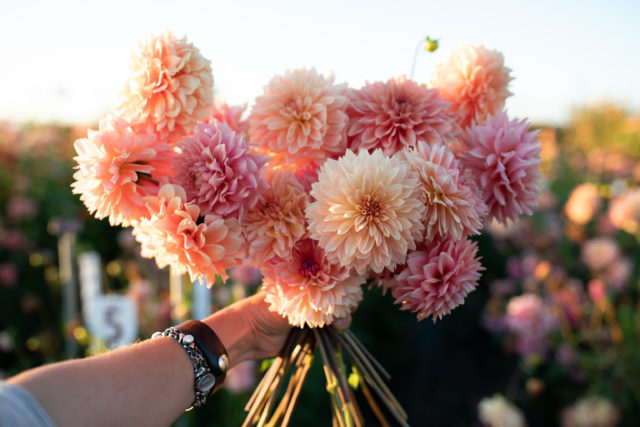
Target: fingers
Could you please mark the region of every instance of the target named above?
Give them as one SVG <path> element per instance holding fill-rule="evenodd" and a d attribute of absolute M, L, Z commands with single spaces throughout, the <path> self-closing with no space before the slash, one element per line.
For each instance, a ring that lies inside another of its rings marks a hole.
<path fill-rule="evenodd" d="M 337 318 L 333 321 L 332 325 L 338 330 L 344 330 L 348 329 L 351 323 L 352 319 L 351 314 L 341 318 Z"/>

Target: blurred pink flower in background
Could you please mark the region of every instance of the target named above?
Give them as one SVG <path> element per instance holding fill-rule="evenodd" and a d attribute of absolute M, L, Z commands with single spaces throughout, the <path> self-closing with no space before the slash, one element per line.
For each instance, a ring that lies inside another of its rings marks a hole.
<path fill-rule="evenodd" d="M 0 263 L 0 285 L 5 288 L 13 288 L 17 284 L 18 278 L 18 271 L 16 267 L 12 264 L 7 262 L 2 262 L 4 263 Z"/>
<path fill-rule="evenodd" d="M 255 385 L 256 375 L 255 361 L 250 360 L 241 363 L 231 368 L 227 373 L 225 378 L 224 387 L 232 393 L 243 393 L 250 390 Z"/>
<path fill-rule="evenodd" d="M 535 354 L 542 355 L 546 352 L 547 346 L 547 337 L 552 331 L 556 329 L 556 322 L 551 312 L 544 302 L 538 295 L 527 293 L 512 298 L 507 304 L 506 313 L 506 323 L 510 331 L 516 334 L 517 340 L 517 349 L 519 353 L 525 356 Z"/>
<path fill-rule="evenodd" d="M 246 134 L 249 129 L 249 123 L 247 119 L 243 120 L 242 116 L 247 106 L 246 104 L 238 106 L 229 106 L 223 97 L 214 96 L 214 104 L 211 117 L 205 121 L 218 120 L 219 122 L 227 124 L 232 131 L 241 134 Z"/>
<path fill-rule="evenodd" d="M 421 240 L 424 228 L 423 224 L 425 208 L 423 195 L 417 179 L 410 167 L 397 156 L 387 157 L 379 149 L 371 153 L 363 149 L 356 155 L 350 149 L 338 160 L 328 159 L 322 167 L 317 183 L 313 184 L 311 195 L 316 200 L 309 205 L 306 211 L 309 233 L 326 252 L 329 260 L 348 268 L 354 268 L 360 275 L 370 270 L 379 274 L 384 268 L 391 269 L 404 262 L 408 251 L 415 249 L 415 240 Z"/>
<path fill-rule="evenodd" d="M 491 282 L 489 286 L 490 293 L 492 297 L 501 298 L 511 295 L 516 291 L 516 286 L 514 282 L 508 279 L 499 279 Z"/>
<path fill-rule="evenodd" d="M 18 220 L 27 220 L 35 217 L 39 209 L 38 203 L 33 199 L 20 195 L 14 195 L 7 200 L 6 214 L 9 219 Z"/>
<path fill-rule="evenodd" d="M 158 140 L 154 134 L 136 133 L 125 119 L 115 116 L 107 116 L 100 121 L 98 132 L 89 130 L 87 138 L 76 140 L 74 146 L 78 155 L 73 159 L 79 163 L 73 176 L 75 180 L 72 184 L 74 194 L 79 194 L 87 209 L 99 219 L 108 217 L 110 224 L 128 226 L 143 218 L 148 218 L 149 214 L 143 200 L 144 197 L 157 194 L 160 184 L 173 174 L 172 161 L 174 153 L 170 145 Z"/>
<path fill-rule="evenodd" d="M 255 205 L 259 197 L 268 187 L 261 174 L 261 170 L 267 158 L 249 152 L 249 144 L 242 134 L 236 134 L 227 125 L 216 120 L 212 120 L 207 123 L 198 123 L 193 135 L 185 137 L 178 145 L 181 151 L 175 158 L 174 163 L 176 174 L 172 182 L 181 186 L 186 192 L 188 202 L 196 203 L 201 209 L 200 215 L 204 216 L 211 213 L 226 217 L 232 216 L 241 221 L 244 213 Z"/>
<path fill-rule="evenodd" d="M 587 285 L 588 291 L 589 296 L 593 302 L 597 304 L 601 303 L 606 300 L 606 285 L 602 280 L 598 279 L 591 279 Z"/>
<path fill-rule="evenodd" d="M 248 254 L 252 266 L 259 267 L 267 261 L 276 256 L 283 259 L 289 259 L 294 245 L 306 233 L 305 224 L 305 209 L 310 198 L 291 170 L 281 169 L 266 173 L 267 181 L 270 187 L 261 194 L 256 205 L 248 211 L 243 220 L 242 224 L 248 247 Z"/>
<path fill-rule="evenodd" d="M 157 36 L 151 36 L 139 42 L 137 51 L 132 54 L 130 67 L 131 71 L 130 80 L 122 92 L 123 101 L 119 110 L 122 115 L 129 119 L 136 130 L 155 133 L 160 141 L 172 143 L 179 141 L 183 137 L 192 133 L 197 122 L 207 119 L 211 114 L 213 103 L 213 79 L 210 62 L 202 56 L 197 48 L 183 38 L 178 40 L 169 30 Z"/>
<path fill-rule="evenodd" d="M 363 298 L 362 285 L 365 281 L 365 277 L 355 274 L 351 274 L 350 269 L 331 263 L 316 241 L 308 238 L 297 242 L 290 259 L 273 259 L 260 268 L 264 276 L 263 289 L 266 293 L 265 299 L 270 305 L 270 309 L 286 317 L 291 325 L 301 327 L 320 327 L 331 324 L 334 319 L 346 317 L 355 309 Z"/>
<path fill-rule="evenodd" d="M 592 183 L 583 183 L 573 189 L 565 205 L 564 210 L 565 213 L 568 218 L 575 223 L 583 225 L 588 223 L 594 216 L 601 204 L 601 200 L 597 185 Z"/>
<path fill-rule="evenodd" d="M 14 251 L 19 250 L 26 248 L 28 243 L 26 237 L 23 232 L 17 229 L 10 229 L 6 230 L 0 230 L 0 242 L 4 248 L 10 251 Z"/>
<path fill-rule="evenodd" d="M 612 199 L 609 208 L 609 218 L 614 226 L 631 234 L 637 233 L 640 229 L 640 188 L 633 188 L 618 196 Z"/>
<path fill-rule="evenodd" d="M 237 266 L 231 268 L 229 272 L 229 276 L 234 282 L 239 283 L 246 285 L 255 285 L 261 283 L 262 275 L 259 269 L 249 266 Z"/>
<path fill-rule="evenodd" d="M 201 218 L 198 206 L 186 202 L 186 194 L 182 188 L 176 185 L 168 184 L 161 188 L 157 196 L 150 196 L 144 199 L 151 213 L 151 218 L 142 220 L 134 229 L 133 234 L 141 244 L 141 256 L 155 259 L 159 269 L 171 265 L 179 275 L 188 272 L 192 282 L 204 275 L 210 287 L 215 283 L 217 274 L 225 281 L 227 277 L 226 270 L 233 266 L 238 265 L 245 255 L 245 243 L 242 237 L 239 222 L 234 218 L 223 219 L 219 216 L 211 214 Z"/>
<path fill-rule="evenodd" d="M 504 224 L 509 219 L 514 221 L 522 214 L 531 214 L 537 198 L 537 182 L 540 176 L 538 168 L 540 161 L 540 144 L 538 140 L 538 131 L 530 131 L 530 125 L 525 121 L 509 120 L 506 113 L 500 113 L 487 119 L 484 125 L 473 124 L 462 138 L 456 152 L 463 165 L 470 170 L 483 193 L 484 200 L 489 210 L 488 219 L 494 218 Z"/>
<path fill-rule="evenodd" d="M 618 423 L 620 419 L 620 414 L 614 403 L 606 398 L 598 396 L 590 396 L 579 400 L 572 405 L 564 409 L 562 413 L 561 422 L 562 427 L 615 427 Z"/>
<path fill-rule="evenodd" d="M 508 83 L 514 78 L 510 76 L 511 70 L 504 66 L 504 58 L 500 52 L 482 47 L 465 44 L 448 56 L 445 62 L 437 64 L 431 77 L 430 86 L 440 89 L 440 94 L 446 99 L 452 103 L 452 110 L 458 114 L 459 124 L 464 128 L 470 126 L 472 122 L 483 123 L 486 117 L 494 115 L 503 109 L 506 98 L 513 94 L 508 90 Z"/>
<path fill-rule="evenodd" d="M 371 152 L 380 147 L 385 155 L 390 156 L 403 149 L 415 147 L 418 140 L 429 144 L 438 143 L 448 144 L 453 141 L 459 130 L 453 113 L 447 111 L 451 105 L 438 95 L 438 90 L 429 88 L 403 76 L 383 82 L 367 83 L 362 89 L 349 91 L 350 102 L 347 111 L 349 118 L 348 136 L 349 148 L 355 152 L 365 148 Z"/>
<path fill-rule="evenodd" d="M 633 264 L 630 259 L 625 257 L 615 259 L 605 270 L 604 274 L 605 282 L 614 289 L 619 291 L 625 288 L 633 271 Z"/>
<path fill-rule="evenodd" d="M 469 184 L 473 181 L 465 179 L 461 166 L 447 145 L 438 143 L 428 144 L 419 140 L 414 149 L 403 150 L 401 153 L 418 177 L 420 185 L 425 196 L 425 212 L 426 224 L 425 237 L 428 242 L 437 238 L 441 240 L 449 237 L 456 240 L 479 233 L 488 210 L 476 186 Z"/>
<path fill-rule="evenodd" d="M 346 94 L 346 85 L 334 85 L 334 76 L 326 78 L 312 69 L 299 69 L 292 71 L 287 71 L 284 76 L 275 76 L 264 89 L 264 94 L 257 97 L 249 117 L 251 141 L 257 143 L 256 151 L 267 156 L 276 163 L 286 163 L 303 167 L 310 162 L 320 165 L 329 157 L 341 155 L 347 147 L 346 133 L 348 117 L 345 111 L 348 101 Z"/>
<path fill-rule="evenodd" d="M 618 258 L 620 253 L 618 244 L 612 237 L 597 237 L 587 241 L 583 244 L 581 258 L 586 266 L 594 270 L 601 270 L 609 266 L 612 262 Z"/>
<path fill-rule="evenodd" d="M 418 313 L 418 320 L 422 320 L 431 316 L 434 322 L 450 312 L 456 307 L 462 304 L 469 293 L 474 290 L 481 275 L 480 271 L 484 270 L 477 257 L 477 244 L 467 239 L 455 241 L 449 239 L 441 242 L 434 242 L 424 251 L 411 252 L 407 258 L 407 267 L 396 276 L 397 285 L 392 288 L 392 294 L 396 299 L 395 303 L 401 305 L 401 310 L 407 310 Z"/>

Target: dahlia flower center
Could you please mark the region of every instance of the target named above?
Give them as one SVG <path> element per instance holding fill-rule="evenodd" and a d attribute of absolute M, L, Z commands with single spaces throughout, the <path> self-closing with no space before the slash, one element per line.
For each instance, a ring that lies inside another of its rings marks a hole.
<path fill-rule="evenodd" d="M 320 267 L 318 263 L 313 259 L 305 259 L 301 264 L 299 271 L 301 275 L 309 279 L 313 278 L 319 273 Z"/>
<path fill-rule="evenodd" d="M 374 200 L 366 199 L 356 206 L 356 209 L 360 211 L 362 216 L 368 221 L 375 220 L 381 216 L 382 207 L 380 203 Z"/>
<path fill-rule="evenodd" d="M 303 123 L 308 121 L 312 118 L 311 112 L 305 110 L 302 99 L 298 99 L 290 102 L 285 108 L 285 113 L 295 120 Z"/>

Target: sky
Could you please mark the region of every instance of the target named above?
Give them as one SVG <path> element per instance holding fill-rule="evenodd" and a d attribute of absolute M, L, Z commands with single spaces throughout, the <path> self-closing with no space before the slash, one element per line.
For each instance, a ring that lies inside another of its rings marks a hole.
<path fill-rule="evenodd" d="M 528 118 L 535 123 L 560 125 L 566 122 L 575 108 L 601 102 L 615 102 L 634 113 L 640 112 L 640 25 L 640 2 L 635 0 L 591 1 L 587 0 L 485 1 L 466 0 L 414 1 L 349 0 L 295 1 L 273 0 L 130 1 L 18 1 L 0 0 L 0 120 L 19 122 L 54 122 L 91 125 L 118 106 L 118 95 L 127 80 L 129 58 L 139 39 L 168 29 L 192 42 L 212 64 L 216 94 L 224 96 L 230 104 L 252 103 L 272 77 L 293 68 L 314 67 L 323 74 L 333 73 L 337 82 L 359 88 L 368 81 L 380 81 L 410 73 L 416 47 L 427 35 L 440 40 L 440 49 L 434 53 L 419 52 L 413 78 L 419 82 L 427 82 L 433 66 L 465 42 L 501 51 L 515 78 L 510 87 L 514 94 L 505 105 L 511 117 Z"/>

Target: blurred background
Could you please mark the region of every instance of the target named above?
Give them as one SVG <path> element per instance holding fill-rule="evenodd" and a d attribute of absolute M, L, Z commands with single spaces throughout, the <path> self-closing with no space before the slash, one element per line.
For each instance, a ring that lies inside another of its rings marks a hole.
<path fill-rule="evenodd" d="M 507 227 L 489 226 L 478 240 L 485 272 L 480 285 L 460 308 L 437 323 L 417 322 L 414 315 L 397 311 L 390 296 L 371 289 L 354 318 L 353 330 L 393 376 L 391 387 L 407 410 L 412 426 L 453 426 L 490 424 L 489 414 L 520 411 L 529 425 L 635 425 L 640 413 L 640 117 L 640 86 L 636 83 L 640 62 L 638 54 L 640 3 L 628 1 L 489 2 L 370 1 L 302 3 L 282 1 L 244 2 L 18 1 L 0 6 L 0 35 L 3 63 L 0 73 L 0 379 L 45 363 L 96 353 L 150 334 L 182 319 L 214 310 L 254 291 L 261 280 L 252 270 L 237 269 L 229 281 L 206 293 L 141 258 L 131 232 L 91 218 L 77 196 L 71 194 L 75 142 L 118 104 L 118 95 L 127 77 L 129 56 L 138 39 L 169 29 L 193 42 L 212 63 L 216 93 L 232 104 L 250 104 L 272 77 L 292 68 L 312 67 L 358 89 L 365 83 L 411 73 L 416 81 L 426 82 L 434 65 L 465 42 L 501 51 L 514 76 L 506 109 L 512 117 L 528 118 L 540 132 L 542 164 L 541 195 L 535 214 Z M 244 407 L 261 369 L 260 363 L 243 366 L 230 376 L 227 388 L 203 408 L 183 415 L 176 425 L 241 425 Z M 292 425 L 328 425 L 330 411 L 321 368 L 315 365 L 294 415 Z M 440 48 L 432 54 L 423 49 L 426 35 L 439 40 Z M 102 302 L 90 308 L 88 301 L 97 294 Z M 585 416 L 592 424 L 578 423 Z"/>

